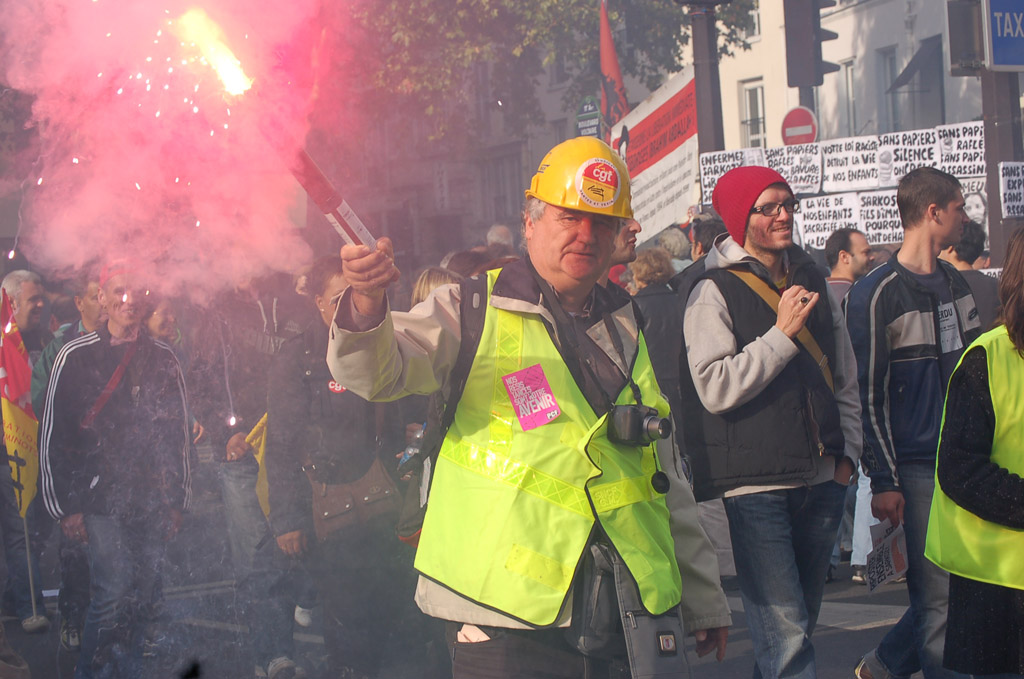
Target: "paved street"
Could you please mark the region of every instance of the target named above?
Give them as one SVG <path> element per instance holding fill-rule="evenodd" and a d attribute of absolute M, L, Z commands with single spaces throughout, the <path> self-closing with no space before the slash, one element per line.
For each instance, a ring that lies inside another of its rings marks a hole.
<path fill-rule="evenodd" d="M 212 463 L 200 463 L 195 483 L 196 509 L 187 517 L 181 533 L 171 546 L 165 584 L 168 617 L 171 621 L 156 642 L 176 660 L 154 665 L 148 675 L 155 678 L 182 676 L 183 669 L 198 661 L 202 677 L 221 679 L 250 679 L 254 668 L 241 656 L 247 633 L 245 617 L 234 604 L 228 549 L 224 536 L 223 514 Z M 817 651 L 819 675 L 822 679 L 851 679 L 852 669 L 862 653 L 873 647 L 905 609 L 907 598 L 904 585 L 885 585 L 879 593 L 869 596 L 865 586 L 851 583 L 849 564 L 842 564 L 839 580 L 826 586 L 825 601 L 814 638 Z M 3 618 L 9 641 L 29 661 L 33 679 L 66 679 L 72 676 L 75 658 L 59 651 L 57 624 L 45 635 L 25 635 L 14 618 Z M 727 590 L 736 620 L 730 635 L 727 659 L 719 664 L 709 657 L 695 662 L 694 679 L 728 679 L 750 677 L 753 664 L 750 639 L 742 612 L 742 604 L 734 583 L 727 580 Z M 324 653 L 318 610 L 313 628 L 295 633 L 299 661 L 310 671 L 311 679 L 328 678 L 324 669 Z M 418 679 L 422 672 L 416 667 L 393 665 L 382 676 L 388 679 Z M 52 548 L 43 556 L 44 588 L 54 590 L 57 584 Z M 49 596 L 46 604 L 56 624 L 55 597 Z"/>

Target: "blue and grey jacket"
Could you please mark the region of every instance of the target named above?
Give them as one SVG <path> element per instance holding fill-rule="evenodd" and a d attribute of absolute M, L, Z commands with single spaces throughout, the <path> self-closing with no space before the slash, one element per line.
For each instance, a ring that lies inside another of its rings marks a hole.
<path fill-rule="evenodd" d="M 897 490 L 901 486 L 895 464 L 909 462 L 935 462 L 946 385 L 942 381 L 940 366 L 938 301 L 893 255 L 888 262 L 879 266 L 855 284 L 846 298 L 847 323 L 857 361 L 865 446 L 862 461 L 870 476 L 874 492 Z M 940 260 L 939 265 L 948 278 L 963 348 L 967 347 L 981 332 L 980 320 L 970 288 L 959 273 L 950 265 Z"/>

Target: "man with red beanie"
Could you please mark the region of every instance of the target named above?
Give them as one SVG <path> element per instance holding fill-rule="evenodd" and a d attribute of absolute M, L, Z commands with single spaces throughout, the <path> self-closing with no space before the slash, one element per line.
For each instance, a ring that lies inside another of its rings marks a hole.
<path fill-rule="evenodd" d="M 792 239 L 793 215 L 800 208 L 786 180 L 772 168 L 738 167 L 719 178 L 712 200 L 729 233 L 717 239 L 706 258 L 706 271 L 688 296 L 684 324 L 685 355 L 680 368 L 685 417 L 683 436 L 693 467 L 697 500 L 724 497 L 743 601 L 755 651 L 756 673 L 763 677 L 816 677 L 814 652 L 810 640 L 819 611 L 824 583 L 848 484 L 861 450 L 860 412 L 854 358 L 841 310 L 830 301 L 824 276 Z"/>

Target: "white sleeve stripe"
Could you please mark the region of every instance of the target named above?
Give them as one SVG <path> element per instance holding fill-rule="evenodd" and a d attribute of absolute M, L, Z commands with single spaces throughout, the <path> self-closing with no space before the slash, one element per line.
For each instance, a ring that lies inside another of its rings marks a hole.
<path fill-rule="evenodd" d="M 868 395 L 874 395 L 876 375 L 876 311 L 883 289 L 897 278 L 898 274 L 894 271 L 887 278 L 880 283 L 874 291 L 869 306 L 869 336 L 870 348 L 868 378 Z M 879 442 L 879 447 L 890 469 L 894 482 L 898 485 L 898 480 L 895 457 L 884 443 L 886 439 L 883 435 L 882 424 L 878 423 L 877 410 L 879 404 L 874 403 L 873 398 L 869 408 L 869 416 L 876 440 Z M 888 416 L 889 404 L 886 398 L 884 408 Z M 892 443 L 890 437 L 888 443 Z"/>
<path fill-rule="evenodd" d="M 44 503 L 49 513 L 58 520 L 65 515 L 60 505 L 53 484 L 53 475 L 50 467 L 49 452 L 53 421 L 53 395 L 62 370 L 66 363 L 67 355 L 75 349 L 100 341 L 99 337 L 95 332 L 74 339 L 65 344 L 57 354 L 48 382 L 42 422 L 40 428 L 39 445 L 41 489 Z"/>
<path fill-rule="evenodd" d="M 182 461 L 184 500 L 183 509 L 188 510 L 191 506 L 192 495 L 191 490 L 191 470 L 190 466 L 191 460 L 191 431 L 189 425 L 189 413 L 185 380 L 177 356 L 169 345 L 159 340 L 154 340 L 155 344 L 168 351 L 174 362 L 176 370 L 176 378 L 182 403 L 183 415 L 184 440 L 182 454 Z"/>

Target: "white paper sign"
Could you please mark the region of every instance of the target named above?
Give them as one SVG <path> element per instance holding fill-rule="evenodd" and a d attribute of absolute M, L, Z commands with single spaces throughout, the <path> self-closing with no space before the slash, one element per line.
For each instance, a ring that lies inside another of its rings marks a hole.
<path fill-rule="evenodd" d="M 903 230 L 897 206 L 895 189 L 882 190 L 858 193 L 860 208 L 861 230 L 865 234 L 870 245 L 901 243 L 903 238 Z"/>
<path fill-rule="evenodd" d="M 1024 163 L 1018 162 L 1002 162 L 998 163 L 1000 182 L 1000 198 L 1002 206 L 1002 218 L 1015 218 L 1024 217 Z"/>
<path fill-rule="evenodd" d="M 800 242 L 804 248 L 824 249 L 825 242 L 834 231 L 841 228 L 861 229 L 860 206 L 858 194 L 852 193 L 834 194 L 801 199 L 801 211 L 794 216 Z"/>
<path fill-rule="evenodd" d="M 940 169 L 959 178 L 982 176 L 986 174 L 985 156 L 984 123 L 980 121 L 936 126 L 936 131 L 938 138 L 941 158 Z"/>
<path fill-rule="evenodd" d="M 879 136 L 878 166 L 879 172 L 879 187 L 896 186 L 899 180 L 911 170 L 924 166 L 934 167 L 939 165 L 941 160 L 936 129 L 922 129 L 909 131 L 883 134 Z"/>
<path fill-rule="evenodd" d="M 765 149 L 765 158 L 768 166 L 780 173 L 787 181 L 795 194 L 815 194 L 820 192 L 822 176 L 822 156 L 820 147 L 818 143 L 809 143 Z"/>
<path fill-rule="evenodd" d="M 839 139 L 820 143 L 823 170 L 822 191 L 832 193 L 878 188 L 878 160 L 879 140 L 877 136 L 864 136 L 860 137 Z"/>
<path fill-rule="evenodd" d="M 960 178 L 962 191 L 965 201 L 965 211 L 969 219 L 980 224 L 988 235 L 988 206 L 987 182 L 984 176 L 976 177 Z"/>
<path fill-rule="evenodd" d="M 702 204 L 711 204 L 713 191 L 718 179 L 728 171 L 741 166 L 758 165 L 765 166 L 764 149 L 758 147 L 741 149 L 733 151 L 720 151 L 701 154 L 699 158 L 702 199 Z"/>
<path fill-rule="evenodd" d="M 873 546 L 873 550 L 867 557 L 866 576 L 869 592 L 873 592 L 879 585 L 889 582 L 905 575 L 908 569 L 908 562 L 905 532 L 902 523 L 894 528 L 888 518 L 880 523 L 870 526 Z"/>

